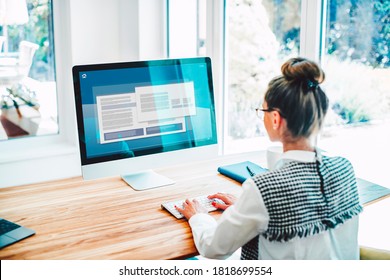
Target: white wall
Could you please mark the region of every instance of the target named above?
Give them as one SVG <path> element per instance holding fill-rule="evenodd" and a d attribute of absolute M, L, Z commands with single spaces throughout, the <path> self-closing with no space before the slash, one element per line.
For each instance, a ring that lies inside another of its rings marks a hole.
<path fill-rule="evenodd" d="M 144 59 L 156 59 L 165 57 L 165 16 L 164 5 L 165 1 L 161 0 L 82 0 L 84 1 L 71 0 L 70 11 L 70 15 L 73 64 L 102 63 L 106 62 L 125 61 Z"/>
<path fill-rule="evenodd" d="M 84 0 L 80 1 L 74 0 L 70 0 L 70 20 L 72 48 L 72 59 L 74 64 L 80 64 L 106 62 L 115 61 L 119 59 L 120 48 L 119 45 L 120 41 L 119 22 L 119 0 Z"/>

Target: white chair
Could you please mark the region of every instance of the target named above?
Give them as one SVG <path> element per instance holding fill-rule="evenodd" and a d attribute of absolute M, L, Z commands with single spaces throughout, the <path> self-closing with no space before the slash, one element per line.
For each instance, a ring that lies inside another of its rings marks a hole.
<path fill-rule="evenodd" d="M 21 41 L 19 44 L 19 51 L 18 64 L 20 68 L 21 66 L 20 70 L 23 71 L 24 76 L 27 77 L 29 73 L 31 65 L 32 65 L 33 58 L 37 49 L 40 47 L 36 44 L 31 42 L 25 41 Z"/>
<path fill-rule="evenodd" d="M 7 105 L 12 106 L 16 102 L 14 94 L 8 94 L 7 88 L 12 88 L 12 86 L 23 81 L 24 79 L 28 77 L 35 53 L 40 46 L 34 43 L 26 41 L 21 41 L 19 44 L 19 52 L 17 58 L 5 58 L 0 61 L 0 106 L 3 106 L 4 103 L 10 103 Z"/>
<path fill-rule="evenodd" d="M 0 36 L 0 53 L 2 51 L 2 47 L 4 43 L 6 38 L 4 37 L 6 36 Z"/>
<path fill-rule="evenodd" d="M 34 55 L 36 51 L 39 47 L 37 44 L 26 41 L 21 41 L 19 44 L 19 50 L 17 58 L 8 57 L 0 59 L 0 79 L 1 85 L 9 87 L 19 82 L 28 76 L 32 63 Z"/>

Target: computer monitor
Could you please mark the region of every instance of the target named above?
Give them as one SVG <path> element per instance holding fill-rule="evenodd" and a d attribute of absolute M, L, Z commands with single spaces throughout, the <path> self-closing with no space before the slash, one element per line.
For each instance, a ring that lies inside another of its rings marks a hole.
<path fill-rule="evenodd" d="M 210 58 L 204 57 L 191 58 L 81 65 L 73 66 L 73 76 L 82 174 L 85 180 L 120 175 L 132 187 L 137 190 L 153 188 L 173 184 L 174 181 L 155 172 L 155 168 L 210 158 L 218 155 L 216 122 L 211 63 Z"/>

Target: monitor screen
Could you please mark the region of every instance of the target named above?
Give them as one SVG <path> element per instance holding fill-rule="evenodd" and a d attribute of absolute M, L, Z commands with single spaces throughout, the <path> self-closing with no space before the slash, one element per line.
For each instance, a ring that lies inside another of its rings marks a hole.
<path fill-rule="evenodd" d="M 169 152 L 189 150 L 196 148 L 217 145 L 217 140 L 214 98 L 210 58 L 200 58 L 173 59 L 86 65 L 78 65 L 73 67 L 73 73 L 81 162 L 82 168 L 115 161 L 120 163 L 124 168 L 115 169 L 128 173 L 140 171 L 135 160 L 143 157 L 143 167 L 148 168 L 155 168 L 156 164 L 152 161 L 158 160 L 161 155 L 180 158 L 180 154 Z M 101 173 L 98 169 L 83 173 L 92 174 L 86 177 L 100 177 L 99 174 L 93 175 L 93 172 Z M 120 161 L 125 159 L 134 159 L 131 161 Z M 107 171 L 111 169 L 107 164 Z M 152 155 L 156 157 L 147 158 Z"/>

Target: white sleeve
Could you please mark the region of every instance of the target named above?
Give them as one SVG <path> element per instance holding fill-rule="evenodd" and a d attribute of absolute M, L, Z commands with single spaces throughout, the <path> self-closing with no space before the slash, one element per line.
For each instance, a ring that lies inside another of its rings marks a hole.
<path fill-rule="evenodd" d="M 267 229 L 269 220 L 269 216 L 260 192 L 252 179 L 247 179 L 242 186 L 243 191 L 236 203 L 225 210 L 218 221 L 207 214 L 197 214 L 190 218 L 189 223 L 191 227 L 196 247 L 201 255 L 208 258 L 220 259 L 224 259 L 228 257 L 238 249 L 259 234 Z"/>

